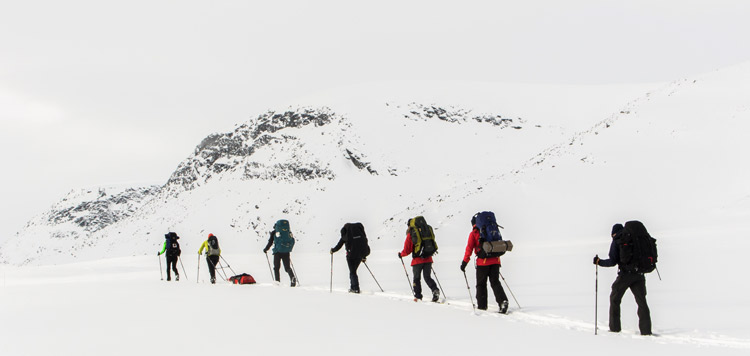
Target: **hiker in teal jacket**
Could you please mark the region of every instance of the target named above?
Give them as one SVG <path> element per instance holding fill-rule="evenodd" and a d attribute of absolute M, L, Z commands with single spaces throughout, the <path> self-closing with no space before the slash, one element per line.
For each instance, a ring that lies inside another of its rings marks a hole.
<path fill-rule="evenodd" d="M 274 230 L 270 232 L 270 236 L 267 244 L 263 251 L 266 254 L 273 244 L 273 248 L 272 253 L 274 257 L 274 277 L 276 282 L 280 282 L 280 267 L 282 260 L 283 262 L 285 271 L 288 273 L 291 281 L 291 287 L 295 287 L 297 284 L 297 279 L 291 266 L 290 254 L 293 248 L 295 241 L 287 220 L 278 220 L 274 226 Z"/>

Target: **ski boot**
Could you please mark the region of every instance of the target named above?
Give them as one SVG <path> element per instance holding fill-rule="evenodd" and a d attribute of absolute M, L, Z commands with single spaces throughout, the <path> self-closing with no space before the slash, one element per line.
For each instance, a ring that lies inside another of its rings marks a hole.
<path fill-rule="evenodd" d="M 432 302 L 438 302 L 440 297 L 440 290 L 438 289 L 436 289 L 432 291 Z"/>
<path fill-rule="evenodd" d="M 502 314 L 507 314 L 508 312 L 508 307 L 509 305 L 508 300 L 505 300 L 501 303 L 500 307 L 500 311 L 498 311 Z"/>
<path fill-rule="evenodd" d="M 179 274 L 176 274 L 175 277 L 175 281 L 179 281 Z"/>

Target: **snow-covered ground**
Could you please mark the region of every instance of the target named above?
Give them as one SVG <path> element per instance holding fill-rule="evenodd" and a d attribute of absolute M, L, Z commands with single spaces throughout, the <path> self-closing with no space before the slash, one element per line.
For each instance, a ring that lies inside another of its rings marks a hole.
<path fill-rule="evenodd" d="M 711 256 L 700 255 L 701 263 L 690 269 L 673 268 L 675 259 L 696 258 L 694 249 L 703 234 L 673 236 L 661 234 L 662 282 L 653 274 L 646 278 L 656 337 L 638 336 L 634 302 L 628 293 L 623 301 L 623 333 L 614 335 L 607 332 L 608 287 L 615 278 L 615 269 L 599 269 L 599 336 L 594 336 L 594 303 L 595 269 L 590 260 L 594 252 L 604 253 L 608 247 L 608 226 L 603 226 L 601 236 L 552 245 L 524 245 L 506 256 L 502 272 L 522 308 L 511 299 L 510 315 L 498 314 L 492 302 L 488 312 L 473 313 L 465 282 L 459 268 L 462 251 L 456 248 L 444 250 L 435 258 L 436 273 L 448 299 L 446 304 L 413 303 L 404 271 L 395 254 L 399 246 L 373 252 L 367 263 L 386 292 L 381 293 L 364 265 L 359 269 L 363 295 L 347 294 L 348 280 L 343 253 L 334 254 L 333 294 L 329 293 L 330 256 L 317 253 L 293 253 L 293 261 L 302 286 L 290 289 L 282 269 L 282 285 L 272 285 L 266 258 L 260 251 L 250 254 L 224 254 L 233 271 L 253 274 L 260 284 L 239 287 L 221 281 L 216 285 L 207 284 L 206 264 L 201 258 L 200 283 L 196 283 L 198 254 L 183 252 L 184 273 L 180 282 L 160 281 L 157 256 L 129 257 L 54 266 L 24 267 L 2 267 L 0 351 L 3 355 L 99 355 L 171 354 L 192 355 L 220 353 L 347 355 L 354 353 L 371 355 L 429 353 L 452 354 L 481 350 L 536 355 L 552 353 L 567 355 L 604 352 L 615 355 L 650 353 L 690 355 L 746 355 L 750 348 L 750 330 L 745 318 L 750 312 L 747 302 L 747 286 L 726 274 L 713 276 L 701 271 L 700 265 L 740 257 L 731 251 L 748 248 L 748 243 L 732 246 L 719 246 Z M 473 269 L 466 269 L 474 296 Z M 667 243 L 678 239 L 688 243 Z"/>

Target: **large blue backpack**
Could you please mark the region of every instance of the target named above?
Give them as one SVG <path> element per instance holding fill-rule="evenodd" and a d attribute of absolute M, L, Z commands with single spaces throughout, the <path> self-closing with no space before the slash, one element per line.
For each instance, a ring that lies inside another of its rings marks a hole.
<path fill-rule="evenodd" d="M 512 243 L 509 241 L 504 241 L 500 232 L 495 216 L 494 212 L 485 211 L 477 214 L 475 218 L 475 225 L 480 234 L 479 245 L 477 252 L 477 256 L 481 258 L 486 258 L 499 257 L 505 254 L 506 251 L 511 251 L 513 247 Z"/>
<path fill-rule="evenodd" d="M 277 221 L 274 226 L 275 235 L 274 240 L 274 246 L 272 251 L 275 255 L 275 253 L 290 253 L 292 250 L 295 243 L 295 240 L 291 231 L 290 226 L 288 221 L 283 219 Z"/>

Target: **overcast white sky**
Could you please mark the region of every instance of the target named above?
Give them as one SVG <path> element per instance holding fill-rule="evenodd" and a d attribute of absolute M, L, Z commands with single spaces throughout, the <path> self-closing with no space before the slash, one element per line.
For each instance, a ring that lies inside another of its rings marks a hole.
<path fill-rule="evenodd" d="M 0 0 L 0 142 L 4 167 L 0 185 L 0 240 L 18 230 L 30 217 L 45 210 L 72 188 L 127 182 L 164 183 L 175 167 L 208 133 L 229 131 L 234 125 L 269 108 L 284 107 L 306 94 L 341 86 L 381 80 L 441 80 L 589 84 L 669 81 L 750 60 L 750 1 L 735 0 L 599 1 L 569 0 L 525 1 L 256 1 L 132 0 L 128 1 L 72 0 Z"/>

